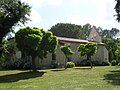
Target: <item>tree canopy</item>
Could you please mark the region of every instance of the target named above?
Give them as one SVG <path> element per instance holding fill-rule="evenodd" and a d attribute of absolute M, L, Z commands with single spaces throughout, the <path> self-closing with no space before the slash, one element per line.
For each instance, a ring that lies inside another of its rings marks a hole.
<path fill-rule="evenodd" d="M 68 44 L 64 44 L 66 45 L 60 47 L 62 52 L 65 54 L 66 58 L 70 58 L 74 53 L 70 48 Z"/>
<path fill-rule="evenodd" d="M 90 62 L 91 67 L 92 69 L 92 65 L 91 56 L 92 56 L 96 53 L 97 49 L 97 44 L 95 43 L 89 43 L 85 44 L 80 44 L 77 49 L 79 53 L 80 56 L 85 56 L 86 55 L 87 56 L 87 60 L 91 61 Z"/>
<path fill-rule="evenodd" d="M 115 8 L 116 14 L 115 16 L 118 17 L 116 18 L 119 23 L 120 19 L 120 0 L 115 0 L 116 2 Z"/>
<path fill-rule="evenodd" d="M 33 27 L 34 28 L 28 27 L 24 28 L 22 28 L 18 31 L 17 32 L 15 35 L 15 39 L 16 39 L 17 46 L 22 53 L 26 53 L 28 55 L 32 56 L 33 69 L 36 69 L 35 63 L 35 59 L 38 55 L 41 59 L 46 58 L 46 55 L 49 53 L 47 52 L 53 53 L 57 47 L 58 42 L 56 37 L 54 36 L 53 35 L 50 31 L 45 31 L 42 29 L 37 28 Z"/>
<path fill-rule="evenodd" d="M 80 30 L 82 29 L 81 25 L 78 25 L 66 23 L 57 23 L 57 24 L 51 27 L 50 31 L 53 32 L 54 35 L 63 37 L 74 38 L 80 38 Z"/>
<path fill-rule="evenodd" d="M 69 60 L 69 58 L 75 53 L 70 49 L 70 45 L 66 44 L 65 45 L 60 47 L 62 52 L 64 53 L 67 60 L 68 62 Z M 66 65 L 66 61 L 65 59 L 65 63 Z M 66 66 L 65 67 L 66 69 Z"/>
<path fill-rule="evenodd" d="M 25 24 L 27 20 L 28 21 L 29 20 L 28 16 L 30 15 L 31 7 L 23 2 L 20 1 L 22 0 L 0 0 L 0 46 L 2 43 L 3 36 L 4 38 L 6 34 L 13 31 L 13 26 L 19 25 L 21 24 Z M 2 51 L 0 48 L 0 56 L 1 58 Z"/>

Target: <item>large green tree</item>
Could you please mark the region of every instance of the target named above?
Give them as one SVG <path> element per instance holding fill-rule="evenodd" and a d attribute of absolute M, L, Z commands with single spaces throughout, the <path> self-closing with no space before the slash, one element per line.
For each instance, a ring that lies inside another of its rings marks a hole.
<path fill-rule="evenodd" d="M 115 53 L 117 62 L 120 63 L 120 38 L 116 40 L 116 48 L 117 46 Z"/>
<path fill-rule="evenodd" d="M 68 62 L 70 58 L 74 53 L 70 48 L 70 45 L 66 44 L 65 45 L 60 47 L 62 52 L 64 53 L 67 60 Z M 65 65 L 67 63 L 65 59 Z M 66 66 L 65 67 L 66 69 Z"/>
<path fill-rule="evenodd" d="M 22 51 L 22 53 L 26 53 L 28 55 L 32 57 L 33 70 L 36 70 L 35 59 L 38 55 L 41 59 L 46 58 L 46 55 L 49 53 L 47 52 L 54 53 L 55 50 L 57 46 L 58 42 L 56 37 L 55 36 L 54 37 L 52 33 L 48 31 L 44 31 L 43 29 L 27 27 L 25 28 L 23 28 L 18 31 L 17 32 L 15 35 L 15 40 L 16 38 L 17 47 L 20 48 L 18 49 Z"/>
<path fill-rule="evenodd" d="M 120 0 L 114 0 L 116 1 L 115 10 L 117 14 L 114 16 L 118 17 L 116 18 L 118 21 L 119 23 L 120 19 Z"/>
<path fill-rule="evenodd" d="M 79 53 L 80 56 L 85 56 L 86 55 L 87 56 L 87 60 L 91 61 L 90 62 L 91 67 L 92 69 L 92 63 L 91 56 L 92 56 L 96 53 L 97 49 L 97 44 L 95 43 L 89 43 L 85 44 L 80 44 L 77 49 Z"/>
<path fill-rule="evenodd" d="M 88 23 L 82 26 L 82 30 L 80 32 L 80 38 L 83 39 L 88 39 L 88 37 L 92 28 L 90 24 Z"/>
<path fill-rule="evenodd" d="M 81 25 L 78 25 L 66 23 L 57 23 L 57 24 L 51 27 L 50 31 L 53 32 L 54 35 L 63 37 L 74 38 L 80 38 L 80 34 L 82 34 L 80 32 L 82 29 Z"/>
<path fill-rule="evenodd" d="M 103 44 L 104 42 L 107 49 L 109 52 L 109 59 L 110 63 L 111 61 L 116 59 L 115 52 L 117 48 L 117 43 L 116 45 L 117 41 L 117 40 L 113 38 L 103 38 Z"/>
<path fill-rule="evenodd" d="M 117 34 L 119 33 L 119 29 L 115 28 L 110 29 L 112 30 L 104 29 L 106 30 L 102 30 L 102 37 L 105 38 L 116 38 Z"/>
<path fill-rule="evenodd" d="M 1 58 L 2 51 L 1 46 L 2 48 L 2 41 L 3 37 L 5 37 L 7 33 L 12 32 L 13 30 L 13 26 L 19 25 L 21 24 L 25 24 L 27 20 L 29 20 L 28 16 L 30 15 L 30 11 L 31 7 L 28 5 L 24 3 L 19 0 L 0 0 L 0 56 Z"/>

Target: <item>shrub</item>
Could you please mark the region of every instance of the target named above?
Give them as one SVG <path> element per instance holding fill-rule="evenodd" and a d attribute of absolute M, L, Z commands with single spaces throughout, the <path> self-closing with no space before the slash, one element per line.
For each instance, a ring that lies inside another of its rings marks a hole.
<path fill-rule="evenodd" d="M 58 63 L 56 61 L 52 60 L 51 64 L 51 68 L 57 68 L 58 67 Z"/>
<path fill-rule="evenodd" d="M 29 62 L 25 62 L 27 61 L 23 59 L 20 59 L 16 60 L 10 60 L 3 63 L 2 66 L 4 69 L 31 69 L 32 65 L 30 61 Z"/>
<path fill-rule="evenodd" d="M 86 60 L 82 60 L 80 63 L 80 66 L 90 66 L 90 61 L 89 61 L 85 59 Z"/>
<path fill-rule="evenodd" d="M 93 66 L 99 66 L 100 65 L 98 61 L 96 60 L 97 61 L 92 61 Z"/>
<path fill-rule="evenodd" d="M 118 63 L 118 66 L 120 66 L 120 63 Z"/>
<path fill-rule="evenodd" d="M 112 60 L 111 63 L 112 67 L 113 66 L 117 65 L 117 61 L 116 60 Z"/>
<path fill-rule="evenodd" d="M 108 62 L 102 62 L 102 66 L 109 66 L 112 65 Z"/>
<path fill-rule="evenodd" d="M 66 65 L 67 68 L 71 68 L 75 67 L 75 64 L 72 62 L 67 62 Z"/>

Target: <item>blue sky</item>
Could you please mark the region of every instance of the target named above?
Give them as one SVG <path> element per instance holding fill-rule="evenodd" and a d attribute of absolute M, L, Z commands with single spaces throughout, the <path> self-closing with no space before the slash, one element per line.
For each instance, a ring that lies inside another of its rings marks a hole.
<path fill-rule="evenodd" d="M 74 24 L 83 25 L 87 23 L 89 23 L 98 27 L 100 26 L 101 27 L 104 29 L 111 29 L 112 27 L 120 29 L 120 23 L 117 22 L 114 17 L 115 13 L 114 7 L 116 2 L 114 1 L 116 0 L 22 0 L 22 1 L 27 3 L 32 6 L 32 10 L 30 18 L 33 21 L 27 22 L 29 23 L 25 25 L 28 26 L 33 26 L 45 29 L 45 30 L 49 29 L 54 25 L 58 23 L 70 23 Z"/>

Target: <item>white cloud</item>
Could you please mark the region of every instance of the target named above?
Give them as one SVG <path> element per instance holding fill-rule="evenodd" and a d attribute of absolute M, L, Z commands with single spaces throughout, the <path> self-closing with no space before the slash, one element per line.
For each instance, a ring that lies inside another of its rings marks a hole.
<path fill-rule="evenodd" d="M 47 2 L 48 4 L 53 6 L 57 6 L 61 4 L 62 4 L 63 0 L 47 0 Z"/>
<path fill-rule="evenodd" d="M 45 0 L 22 0 L 22 1 L 27 3 L 31 6 L 33 7 L 31 8 L 38 8 L 42 7 L 43 3 L 44 5 Z"/>
<path fill-rule="evenodd" d="M 93 25 L 95 24 L 95 20 L 92 18 L 86 17 L 82 17 L 78 15 L 73 15 L 71 16 L 70 16 L 67 18 L 68 22 L 76 24 L 83 25 L 87 23 L 89 23 Z"/>
<path fill-rule="evenodd" d="M 98 27 L 100 26 L 101 27 L 104 29 L 111 29 L 113 27 L 120 28 L 120 25 L 119 27 L 117 21 L 113 20 L 106 20 L 103 18 L 98 18 L 100 17 L 95 18 L 89 17 L 83 17 L 82 15 L 82 17 L 78 15 L 73 15 L 68 17 L 67 18 L 67 22 L 76 24 L 81 25 L 85 25 L 87 23 L 91 23 L 89 24 L 94 25 Z"/>
<path fill-rule="evenodd" d="M 29 22 L 28 22 L 27 26 L 34 26 L 38 27 L 41 22 L 42 22 L 42 18 L 38 12 L 34 10 L 32 10 L 30 17 L 31 21 Z"/>

